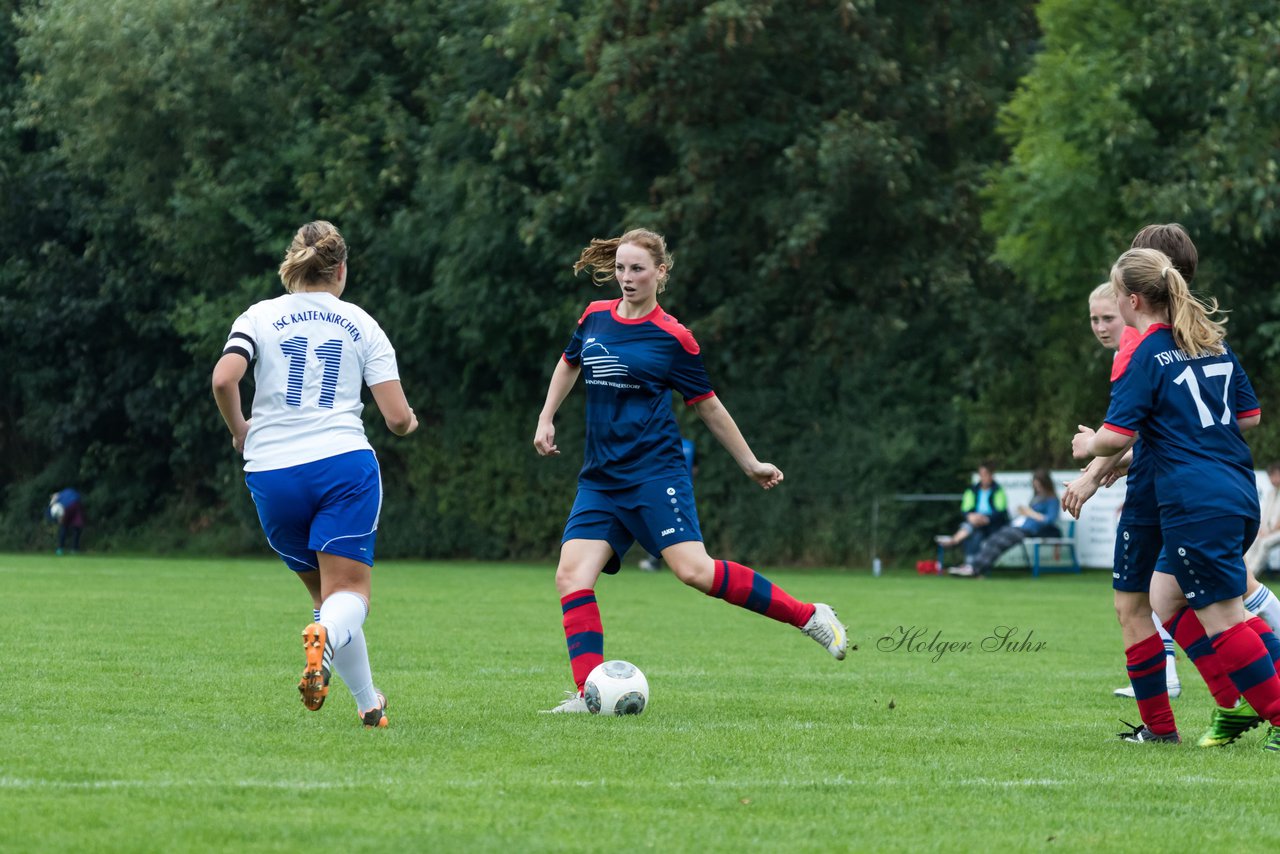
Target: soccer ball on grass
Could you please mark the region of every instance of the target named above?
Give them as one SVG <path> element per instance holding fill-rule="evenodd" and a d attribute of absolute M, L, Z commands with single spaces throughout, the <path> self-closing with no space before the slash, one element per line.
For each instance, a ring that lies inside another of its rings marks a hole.
<path fill-rule="evenodd" d="M 618 659 L 604 662 L 593 669 L 587 678 L 584 688 L 584 698 L 589 711 L 594 714 L 611 715 L 633 715 L 642 713 L 648 704 L 649 688 L 644 674 L 633 664 Z"/>

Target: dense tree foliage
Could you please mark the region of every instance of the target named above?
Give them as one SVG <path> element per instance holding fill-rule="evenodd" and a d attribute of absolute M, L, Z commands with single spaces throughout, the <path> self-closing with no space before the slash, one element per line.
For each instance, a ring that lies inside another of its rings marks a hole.
<path fill-rule="evenodd" d="M 1275 365 L 1280 297 L 1280 184 L 1280 71 L 1276 66 L 1280 35 L 1273 4 L 1242 0 L 1206 4 L 1187 0 L 1137 5 L 1105 0 L 1045 0 L 1037 9 L 1045 37 L 1030 72 L 1002 115 L 1000 131 L 1012 146 L 1011 157 L 995 173 L 985 222 L 996 238 L 997 256 L 1042 299 L 1083 308 L 1084 297 L 1145 223 L 1180 221 L 1195 239 L 1202 260 L 1194 288 L 1230 309 L 1229 337 L 1251 375 L 1265 411 L 1280 375 Z M 1266 414 L 1261 428 L 1249 436 L 1256 457 L 1262 464 L 1280 454 L 1280 427 Z M 1066 362 L 1056 369 L 1059 383 L 1072 384 L 1074 370 Z"/>
<path fill-rule="evenodd" d="M 367 412 L 389 490 L 379 548 L 382 555 L 545 556 L 553 551 L 573 493 L 581 436 L 580 395 L 569 398 L 558 422 L 564 458 L 538 460 L 530 438 L 550 371 L 584 303 L 605 293 L 569 270 L 586 240 L 642 224 L 666 233 L 678 260 L 664 304 L 697 334 L 716 388 L 758 453 L 787 472 L 782 491 L 754 490 L 683 405 L 678 417 L 702 453 L 697 491 L 710 546 L 755 560 L 845 563 L 866 560 L 872 498 L 920 490 L 954 491 L 976 457 L 994 454 L 1007 468 L 1065 461 L 1066 440 L 1081 410 L 1101 411 L 1104 356 L 1089 345 L 1073 276 L 1083 292 L 1103 271 L 1121 221 L 1114 208 L 1149 199 L 1170 177 L 1111 162 L 1099 178 L 1053 159 L 1058 178 L 1031 168 L 1020 123 L 1112 109 L 1107 58 L 1055 82 L 1105 90 L 1076 108 L 1037 77 L 1062 50 L 1051 31 L 1075 4 L 1046 4 L 1044 53 L 1004 123 L 1024 176 L 998 179 L 987 206 L 1007 269 L 990 261 L 994 241 L 982 231 L 983 186 L 1007 153 L 995 122 L 1040 42 L 1031 4 L 848 0 L 385 2 L 221 0 L 0 0 L 0 12 L 16 26 L 0 29 L 1 322 L 9 381 L 0 386 L 0 469 L 7 482 L 0 531 L 5 546 L 34 545 L 41 496 L 73 480 L 88 492 L 97 541 L 151 548 L 261 549 L 250 503 L 208 390 L 208 375 L 232 319 L 248 304 L 280 292 L 273 270 L 294 228 L 313 217 L 337 222 L 353 248 L 348 296 L 380 319 L 397 347 L 405 386 L 425 425 L 411 440 L 396 440 Z M 1034 270 L 1054 198 L 1098 192 L 1117 174 L 1148 181 L 1112 195 L 1061 235 L 1066 247 L 1043 262 L 1064 271 L 1059 286 Z M 890 502 L 882 508 L 881 549 L 912 553 L 939 519 Z M 1149 147 L 1211 95 L 1191 82 L 1144 144 Z M 1244 59 L 1197 64 L 1202 75 Z M 1087 139 L 1078 158 L 1103 159 Z M 1215 210 L 1236 198 L 1224 183 Z M 1246 145 L 1221 128 L 1221 145 Z"/>

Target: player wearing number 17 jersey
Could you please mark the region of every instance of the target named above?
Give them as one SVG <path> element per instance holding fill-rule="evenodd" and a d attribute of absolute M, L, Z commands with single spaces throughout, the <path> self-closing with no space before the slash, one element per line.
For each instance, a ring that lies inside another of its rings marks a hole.
<path fill-rule="evenodd" d="M 367 383 L 390 431 L 403 437 L 417 428 L 417 420 L 401 389 L 394 350 L 377 322 L 359 307 L 341 300 L 347 277 L 347 246 L 332 224 L 317 220 L 298 230 L 279 270 L 288 294 L 255 304 L 236 320 L 213 375 L 213 392 L 236 449 L 245 456 L 246 480 L 269 544 L 310 591 L 316 619 L 302 631 L 306 663 L 299 687 L 305 707 L 318 711 L 327 695 L 330 671 L 335 669 L 355 698 L 359 716 L 366 727 L 386 727 L 386 697 L 374 687 L 363 630 L 369 606 L 375 542 L 382 499 L 380 471 L 361 421 L 361 389 Z M 238 383 L 253 364 L 255 387 L 251 420 L 243 418 Z"/>
<path fill-rule="evenodd" d="M 1115 382 L 1104 428 L 1090 439 L 1090 452 L 1106 456 L 1128 449 L 1139 432 L 1153 467 L 1163 540 L 1162 560 L 1189 604 L 1162 618 L 1173 637 L 1186 637 L 1188 624 L 1207 637 L 1217 664 L 1258 713 L 1273 724 L 1263 747 L 1280 751 L 1280 682 L 1275 669 L 1280 643 L 1265 621 L 1247 615 L 1243 603 L 1247 574 L 1243 561 L 1244 548 L 1257 530 L 1259 511 L 1250 453 L 1240 429 L 1259 420 L 1258 402 L 1238 360 L 1224 342 L 1222 325 L 1210 319 L 1217 303 L 1207 306 L 1191 295 L 1185 281 L 1164 252 L 1132 248 L 1118 259 L 1111 274 L 1121 315 L 1143 336 Z"/>
<path fill-rule="evenodd" d="M 550 712 L 588 712 L 582 693 L 587 676 L 603 659 L 603 629 L 594 589 L 601 572 L 616 573 L 621 557 L 637 539 L 648 554 L 661 555 L 679 580 L 707 594 L 799 628 L 839 659 L 845 658 L 846 630 L 828 604 L 800 602 L 747 566 L 708 556 L 702 541 L 690 474 L 684 461 L 680 436 L 671 407 L 671 390 L 679 392 L 748 476 L 768 490 L 784 479 L 778 467 L 757 459 L 709 382 L 695 337 L 656 303 L 673 263 L 661 234 L 639 229 L 609 240 L 594 240 L 582 253 L 574 271 L 588 268 L 599 283 L 615 279 L 621 298 L 589 304 L 554 372 L 533 442 L 540 455 L 556 456 L 554 415 L 580 375 L 585 373 L 587 422 L 586 443 L 577 496 L 565 527 L 555 581 L 561 600 L 564 629 L 576 691 Z"/>

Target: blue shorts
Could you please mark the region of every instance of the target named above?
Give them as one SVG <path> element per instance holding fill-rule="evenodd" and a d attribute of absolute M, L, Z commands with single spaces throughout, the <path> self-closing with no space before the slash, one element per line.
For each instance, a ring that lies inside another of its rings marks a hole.
<path fill-rule="evenodd" d="M 603 571 L 612 574 L 618 571 L 622 557 L 636 540 L 649 553 L 656 556 L 665 548 L 682 542 L 702 540 L 690 476 L 677 475 L 619 490 L 600 490 L 581 485 L 565 527 L 562 543 L 571 539 L 606 540 L 615 553 Z"/>
<path fill-rule="evenodd" d="M 1117 531 L 1113 560 L 1113 589 L 1123 592 L 1149 592 L 1152 574 L 1156 569 L 1163 549 L 1163 536 L 1159 525 L 1130 525 L 1122 524 Z M 1160 571 L 1168 571 L 1166 566 Z"/>
<path fill-rule="evenodd" d="M 1248 572 L 1243 559 L 1244 552 L 1256 535 L 1259 523 L 1256 518 L 1229 516 L 1164 529 L 1165 548 L 1162 571 L 1171 571 L 1192 608 L 1199 609 L 1213 603 L 1243 596 L 1246 589 Z"/>
<path fill-rule="evenodd" d="M 283 469 L 246 473 L 246 480 L 269 544 L 295 572 L 318 570 L 317 552 L 348 558 L 372 566 L 382 493 L 378 462 L 372 450 L 359 450 Z"/>

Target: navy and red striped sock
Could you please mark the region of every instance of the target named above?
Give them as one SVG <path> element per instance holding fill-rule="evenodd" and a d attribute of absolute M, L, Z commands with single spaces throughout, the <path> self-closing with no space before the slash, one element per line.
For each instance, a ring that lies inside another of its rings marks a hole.
<path fill-rule="evenodd" d="M 746 566 L 726 560 L 716 560 L 712 588 L 707 594 L 796 627 L 803 627 L 814 613 L 815 605 L 800 602 L 772 583 L 767 578 Z"/>
<path fill-rule="evenodd" d="M 1218 660 L 1213 646 L 1198 618 L 1191 608 L 1185 606 L 1164 624 L 1167 631 L 1184 650 L 1201 675 L 1218 705 L 1226 709 L 1233 708 L 1241 695 Z"/>
<path fill-rule="evenodd" d="M 1280 638 L 1266 621 L 1254 615 L 1245 621 L 1245 625 L 1249 626 L 1262 640 L 1270 655 L 1274 665 L 1280 670 Z"/>
<path fill-rule="evenodd" d="M 1163 640 L 1157 632 L 1149 637 L 1132 645 L 1125 650 L 1129 677 L 1135 696 L 1142 721 L 1154 733 L 1160 735 L 1168 734 L 1176 731 L 1175 719 L 1170 705 L 1165 675 L 1166 657 Z"/>
<path fill-rule="evenodd" d="M 1212 643 L 1222 665 L 1237 688 L 1257 713 L 1275 725 L 1280 725 L 1280 681 L 1270 654 L 1266 646 L 1253 628 L 1242 622 L 1231 627 L 1213 638 Z"/>
<path fill-rule="evenodd" d="M 563 621 L 572 673 L 577 689 L 581 693 L 587 678 L 593 669 L 603 662 L 603 629 L 599 610 L 594 591 L 590 589 L 583 589 L 569 594 L 561 598 Z"/>

